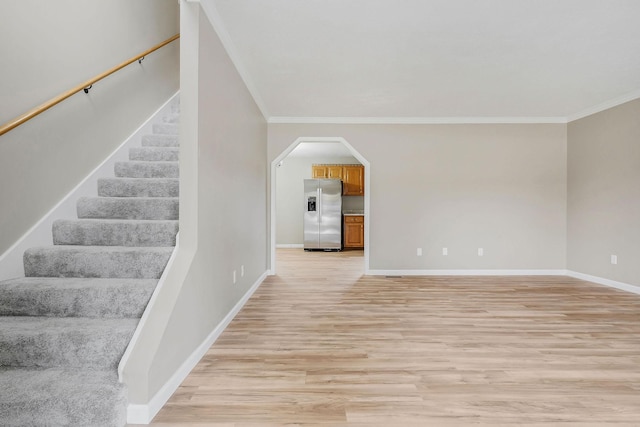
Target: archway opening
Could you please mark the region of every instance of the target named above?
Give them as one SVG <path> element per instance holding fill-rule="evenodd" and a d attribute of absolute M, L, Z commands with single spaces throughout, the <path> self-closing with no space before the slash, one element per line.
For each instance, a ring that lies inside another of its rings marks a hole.
<path fill-rule="evenodd" d="M 322 144 L 335 148 L 338 144 L 343 152 L 364 166 L 364 193 L 362 207 L 364 218 L 364 274 L 369 274 L 370 232 L 370 196 L 371 192 L 370 181 L 370 162 L 342 137 L 299 137 L 293 143 L 271 162 L 270 174 L 271 178 L 270 199 L 270 274 L 277 274 L 276 251 L 278 245 L 278 168 L 281 167 L 294 150 L 302 144 L 319 154 L 317 158 L 321 158 Z M 285 247 L 302 247 L 302 240 L 292 245 L 285 244 Z M 299 201 L 301 207 L 303 203 L 303 195 L 301 192 Z M 297 204 L 297 199 L 292 201 Z"/>

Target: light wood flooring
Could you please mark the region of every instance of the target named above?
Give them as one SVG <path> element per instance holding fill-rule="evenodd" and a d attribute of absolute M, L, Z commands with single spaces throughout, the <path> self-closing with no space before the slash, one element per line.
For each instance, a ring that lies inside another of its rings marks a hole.
<path fill-rule="evenodd" d="M 278 251 L 278 275 L 266 280 L 152 422 L 159 426 L 397 426 L 640 426 L 640 296 L 566 277 L 397 277 L 363 276 L 362 252 L 323 253 L 292 249 Z"/>

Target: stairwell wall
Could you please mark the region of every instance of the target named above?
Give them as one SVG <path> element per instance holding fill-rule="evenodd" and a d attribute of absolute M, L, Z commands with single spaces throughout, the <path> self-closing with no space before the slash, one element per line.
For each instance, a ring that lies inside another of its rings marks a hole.
<path fill-rule="evenodd" d="M 17 128 L 0 137 L 0 254 L 4 253 L 40 219 L 177 91 L 179 87 L 179 44 L 175 42 L 149 55 L 141 64 L 134 63 L 94 85 L 89 94 L 79 93 Z M 0 123 L 4 123 L 57 95 L 170 37 L 179 31 L 179 9 L 175 0 L 94 0 L 89 7 L 78 7 L 78 2 L 71 0 L 48 2 L 25 0 L 18 2 L 3 2 L 0 8 L 0 39 L 12 41 L 0 45 L 0 55 L 4 58 L 0 83 Z"/>

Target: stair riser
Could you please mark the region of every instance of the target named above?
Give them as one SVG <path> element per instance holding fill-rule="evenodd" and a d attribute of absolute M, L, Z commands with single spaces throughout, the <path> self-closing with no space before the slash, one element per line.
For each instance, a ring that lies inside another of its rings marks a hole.
<path fill-rule="evenodd" d="M 155 222 L 143 221 L 135 222 L 111 221 L 59 220 L 53 223 L 53 241 L 55 245 L 113 246 L 147 247 L 158 246 L 175 246 L 176 236 L 178 229 L 178 221 L 166 222 Z"/>
<path fill-rule="evenodd" d="M 0 366 L 25 367 L 37 367 L 41 368 L 54 367 L 69 367 L 116 368 L 119 361 L 134 332 L 135 327 L 125 331 L 110 331 L 110 333 L 98 336 L 94 335 L 90 329 L 83 331 L 76 328 L 72 331 L 60 328 L 46 328 L 34 331 L 24 329 L 17 333 L 0 332 Z"/>
<path fill-rule="evenodd" d="M 166 147 L 135 147 L 130 149 L 129 154 L 129 160 L 136 161 L 179 161 L 179 149 Z"/>
<path fill-rule="evenodd" d="M 101 218 L 124 219 L 147 220 L 177 220 L 179 216 L 179 202 L 177 198 L 160 198 L 156 199 L 132 198 L 112 198 L 86 197 L 79 200 L 77 206 L 77 212 L 78 218 Z"/>
<path fill-rule="evenodd" d="M 173 248 L 151 248 L 124 250 L 117 248 L 113 250 L 95 250 L 95 247 L 91 247 L 87 250 L 65 246 L 32 248 L 25 251 L 24 258 L 25 277 L 56 277 L 123 278 L 159 279 L 170 256 Z"/>
<path fill-rule="evenodd" d="M 90 283 L 84 286 L 65 286 L 61 281 L 75 279 L 43 279 L 55 281 L 53 285 L 49 286 L 45 283 L 35 286 L 26 283 L 20 286 L 13 286 L 3 290 L 0 302 L 0 316 L 32 316 L 65 317 L 114 318 L 140 318 L 151 296 L 156 284 L 156 280 L 139 281 L 143 283 L 97 286 Z"/>
<path fill-rule="evenodd" d="M 98 196 L 103 197 L 179 197 L 179 179 L 144 179 L 106 178 L 98 180 Z"/>
<path fill-rule="evenodd" d="M 117 162 L 114 169 L 116 177 L 133 178 L 179 178 L 179 162 Z"/>

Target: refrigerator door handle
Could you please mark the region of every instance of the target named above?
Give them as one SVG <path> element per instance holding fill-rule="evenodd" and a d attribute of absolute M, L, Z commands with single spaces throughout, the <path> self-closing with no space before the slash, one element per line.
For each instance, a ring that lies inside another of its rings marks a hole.
<path fill-rule="evenodd" d="M 322 213 L 323 215 L 322 208 L 323 208 L 322 203 L 322 189 L 320 186 L 317 191 L 318 195 L 318 223 L 322 223 Z"/>

